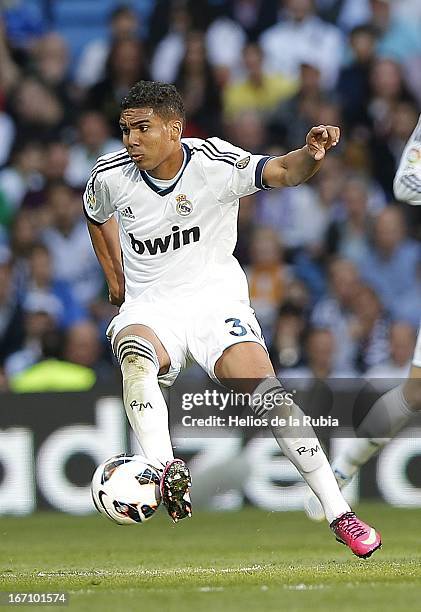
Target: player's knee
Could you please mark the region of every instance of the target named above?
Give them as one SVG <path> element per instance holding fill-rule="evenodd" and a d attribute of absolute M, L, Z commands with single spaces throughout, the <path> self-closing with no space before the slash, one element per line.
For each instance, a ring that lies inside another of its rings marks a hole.
<path fill-rule="evenodd" d="M 121 338 L 117 344 L 115 352 L 122 371 L 123 381 L 134 378 L 140 381 L 156 380 L 159 369 L 159 361 L 153 344 L 147 340 L 139 336 L 132 335 Z"/>

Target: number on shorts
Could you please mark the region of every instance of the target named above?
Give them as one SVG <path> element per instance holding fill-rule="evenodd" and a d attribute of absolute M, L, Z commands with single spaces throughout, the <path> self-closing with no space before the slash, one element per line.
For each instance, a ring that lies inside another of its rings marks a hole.
<path fill-rule="evenodd" d="M 238 337 L 246 335 L 248 333 L 246 328 L 242 325 L 240 320 L 237 318 L 229 318 L 225 320 L 225 323 L 232 323 L 232 330 L 228 332 L 234 336 Z"/>

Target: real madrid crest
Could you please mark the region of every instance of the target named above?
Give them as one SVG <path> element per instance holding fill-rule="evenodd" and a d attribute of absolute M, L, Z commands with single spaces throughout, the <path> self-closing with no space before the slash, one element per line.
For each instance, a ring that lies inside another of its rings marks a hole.
<path fill-rule="evenodd" d="M 177 213 L 181 215 L 182 216 L 187 216 L 192 212 L 193 208 L 193 207 L 192 203 L 188 200 L 187 201 L 187 196 L 184 194 L 180 194 L 176 196 L 176 209 Z"/>
<path fill-rule="evenodd" d="M 415 147 L 413 147 L 408 151 L 407 158 L 408 163 L 416 165 L 421 163 L 421 150 Z"/>

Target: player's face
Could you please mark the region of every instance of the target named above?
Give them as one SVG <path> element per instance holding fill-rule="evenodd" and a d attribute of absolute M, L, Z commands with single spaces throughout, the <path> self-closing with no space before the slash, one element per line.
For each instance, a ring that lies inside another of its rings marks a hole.
<path fill-rule="evenodd" d="M 180 146 L 180 140 L 182 129 L 182 121 L 174 120 L 165 120 L 161 117 L 151 108 L 136 108 L 123 110 L 120 119 L 120 125 L 123 135 L 123 142 L 129 154 L 139 169 L 147 171 L 153 170 L 170 157 Z"/>

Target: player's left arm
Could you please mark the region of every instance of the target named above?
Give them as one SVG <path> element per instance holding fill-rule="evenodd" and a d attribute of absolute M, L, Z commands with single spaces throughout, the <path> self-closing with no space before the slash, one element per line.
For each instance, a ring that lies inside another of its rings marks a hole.
<path fill-rule="evenodd" d="M 311 129 L 307 135 L 305 147 L 291 152 L 282 156 L 272 158 L 268 160 L 264 167 L 262 179 L 265 186 L 272 187 L 287 187 L 299 185 L 312 177 L 319 169 L 327 151 L 332 147 L 335 147 L 339 141 L 340 135 L 340 127 L 320 125 Z"/>

